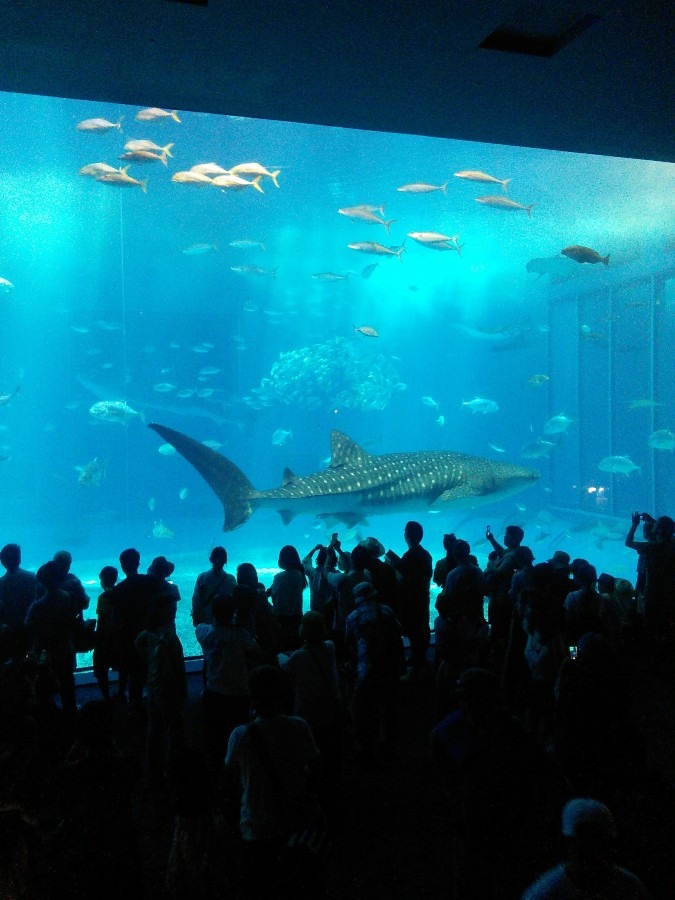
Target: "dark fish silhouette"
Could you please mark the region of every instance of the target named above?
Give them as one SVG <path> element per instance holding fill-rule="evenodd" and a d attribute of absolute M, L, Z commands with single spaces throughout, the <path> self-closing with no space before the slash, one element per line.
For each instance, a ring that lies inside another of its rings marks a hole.
<path fill-rule="evenodd" d="M 151 428 L 190 462 L 208 483 L 223 503 L 225 514 L 224 531 L 231 531 L 244 524 L 258 507 L 276 508 L 285 524 L 298 514 L 319 515 L 352 526 L 369 515 L 437 508 L 442 509 L 450 502 L 454 507 L 462 502 L 471 507 L 512 494 L 535 482 L 539 477 L 539 472 L 516 465 L 453 452 L 435 451 L 372 455 L 342 432 L 331 431 L 331 459 L 328 468 L 306 476 L 297 476 L 287 468 L 280 487 L 258 492 L 237 466 L 222 455 L 187 436 L 162 425 L 150 424 Z"/>

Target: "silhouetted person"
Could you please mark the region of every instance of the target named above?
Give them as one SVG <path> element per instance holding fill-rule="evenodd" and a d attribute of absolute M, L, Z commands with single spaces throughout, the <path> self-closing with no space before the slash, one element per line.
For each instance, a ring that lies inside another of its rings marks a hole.
<path fill-rule="evenodd" d="M 411 675 L 416 678 L 427 663 L 426 655 L 430 640 L 430 586 L 433 570 L 432 556 L 421 546 L 423 535 L 423 526 L 415 521 L 409 521 L 404 528 L 404 539 L 409 549 L 400 557 L 388 550 L 387 557 L 400 577 L 399 588 L 401 625 L 410 642 Z"/>
<path fill-rule="evenodd" d="M 0 552 L 0 562 L 6 570 L 6 574 L 0 578 L 0 625 L 6 629 L 5 639 L 6 655 L 18 659 L 27 651 L 27 644 L 24 624 L 28 610 L 37 596 L 38 582 L 35 574 L 21 568 L 21 550 L 19 544 L 11 543 L 4 546 Z"/>
<path fill-rule="evenodd" d="M 196 581 L 192 599 L 192 621 L 195 626 L 202 623 L 213 624 L 213 617 L 211 609 L 212 601 L 218 596 L 230 596 L 235 588 L 236 582 L 234 576 L 225 570 L 228 558 L 226 549 L 221 546 L 217 546 L 212 549 L 209 559 L 211 563 L 211 569 L 199 574 Z"/>
<path fill-rule="evenodd" d="M 607 806 L 594 799 L 576 798 L 566 804 L 562 812 L 562 832 L 565 842 L 565 861 L 546 872 L 524 892 L 522 900 L 564 900 L 568 898 L 596 900 L 647 900 L 649 895 L 644 885 L 634 874 L 616 864 L 616 844 L 617 830 L 615 820 Z"/>
<path fill-rule="evenodd" d="M 153 575 L 139 574 L 140 554 L 135 548 L 123 550 L 119 558 L 120 566 L 126 577 L 114 588 L 111 598 L 112 608 L 112 622 L 116 640 L 119 663 L 119 678 L 118 697 L 123 698 L 128 683 L 130 707 L 135 714 L 143 715 L 143 688 L 145 681 L 145 664 L 136 650 L 135 641 L 138 635 L 146 628 L 151 605 L 160 588 L 158 581 Z"/>

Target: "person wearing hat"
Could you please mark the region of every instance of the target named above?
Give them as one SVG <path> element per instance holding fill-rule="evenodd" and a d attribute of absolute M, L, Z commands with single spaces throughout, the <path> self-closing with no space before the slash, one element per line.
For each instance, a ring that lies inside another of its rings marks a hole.
<path fill-rule="evenodd" d="M 367 766 L 376 765 L 381 752 L 389 753 L 394 739 L 396 689 L 405 665 L 400 623 L 391 609 L 379 601 L 379 594 L 370 581 L 360 581 L 352 590 L 355 606 L 345 623 L 345 647 L 352 666 L 352 712 L 355 732 L 359 745 L 356 761 Z"/>
<path fill-rule="evenodd" d="M 637 900 L 650 897 L 647 889 L 637 876 L 615 863 L 615 846 L 617 831 L 615 820 L 609 808 L 597 800 L 586 798 L 575 798 L 566 803 L 562 812 L 562 832 L 566 845 L 566 860 L 546 872 L 524 892 L 522 900 L 565 900 L 575 898 L 593 900 Z"/>
<path fill-rule="evenodd" d="M 148 575 L 154 576 L 157 580 L 158 584 L 158 590 L 153 602 L 158 603 L 166 603 L 171 609 L 172 619 L 175 623 L 177 609 L 177 605 L 181 598 L 178 586 L 174 583 L 168 580 L 173 573 L 175 568 L 174 564 L 167 560 L 165 556 L 160 556 L 153 559 L 148 569 Z"/>
<path fill-rule="evenodd" d="M 380 602 L 390 607 L 398 617 L 399 608 L 398 582 L 393 568 L 381 559 L 385 554 L 385 548 L 377 538 L 370 536 L 361 541 L 358 546 L 362 547 L 371 555 L 366 567 L 370 574 L 372 584 L 378 592 Z"/>

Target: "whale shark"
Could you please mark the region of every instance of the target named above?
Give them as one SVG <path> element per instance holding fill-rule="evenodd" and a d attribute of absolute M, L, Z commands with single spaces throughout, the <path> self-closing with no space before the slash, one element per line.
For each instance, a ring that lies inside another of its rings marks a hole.
<path fill-rule="evenodd" d="M 371 454 L 344 433 L 336 430 L 331 432 L 331 458 L 326 469 L 304 476 L 298 476 L 286 467 L 280 487 L 257 491 L 237 465 L 216 451 L 181 433 L 165 426 L 153 423 L 148 426 L 182 455 L 200 473 L 222 502 L 225 515 L 223 531 L 231 531 L 243 525 L 257 508 L 272 508 L 279 512 L 285 525 L 297 514 L 309 514 L 345 523 L 349 528 L 370 515 L 464 506 L 473 507 L 514 493 L 536 482 L 540 472 L 517 465 L 454 452 L 438 451 L 406 452 L 379 455 Z"/>

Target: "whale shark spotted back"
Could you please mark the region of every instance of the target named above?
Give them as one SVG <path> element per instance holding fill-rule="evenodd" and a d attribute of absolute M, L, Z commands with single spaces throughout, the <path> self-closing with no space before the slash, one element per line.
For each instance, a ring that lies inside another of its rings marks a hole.
<path fill-rule="evenodd" d="M 278 510 L 285 524 L 301 513 L 332 518 L 351 526 L 371 515 L 445 507 L 448 503 L 474 506 L 510 495 L 536 482 L 539 472 L 521 466 L 448 451 L 424 451 L 377 455 L 369 453 L 341 431 L 331 431 L 331 458 L 328 468 L 306 476 L 298 476 L 286 468 L 280 487 L 257 491 L 237 465 L 214 450 L 179 432 L 158 424 L 148 426 L 175 448 L 200 473 L 222 502 L 225 514 L 224 531 L 231 531 L 243 525 L 257 508 L 266 507 Z"/>

